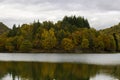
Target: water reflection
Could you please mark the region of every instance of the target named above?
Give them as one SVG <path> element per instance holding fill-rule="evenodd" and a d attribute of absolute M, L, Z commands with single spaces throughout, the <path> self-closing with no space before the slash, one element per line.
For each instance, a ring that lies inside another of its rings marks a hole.
<path fill-rule="evenodd" d="M 89 79 L 92 80 L 120 80 L 116 78 L 111 75 L 106 74 L 102 73 L 98 74 L 97 74 L 93 77 Z"/>
<path fill-rule="evenodd" d="M 43 53 L 39 54 L 32 54 L 34 53 L 30 54 L 24 53 L 25 54 L 21 53 L 17 54 L 15 53 L 9 54 L 11 53 L 0 53 L 0 61 L 19 61 L 34 62 L 45 62 L 60 63 L 68 62 L 71 63 L 81 63 L 92 64 L 107 65 L 119 65 L 120 63 L 120 54 L 73 54 L 75 53 L 71 54 L 66 54 L 68 53 L 64 54 L 57 54 L 53 53 L 55 54 L 49 54 L 51 53 L 47 54 L 48 53 L 44 54 L 46 53 L 42 54 Z"/>
<path fill-rule="evenodd" d="M 99 80 L 100 78 L 99 79 L 96 77 L 99 77 L 98 74 L 107 74 L 107 76 L 108 77 L 101 77 L 103 78 L 107 78 L 105 79 L 101 79 L 104 80 L 113 80 L 111 79 L 115 80 L 120 79 L 120 66 L 104 66 L 92 65 L 82 64 L 66 63 L 45 63 L 29 62 L 0 62 L 0 80 L 4 80 L 7 78 L 12 78 L 11 80 L 26 80 L 26 79 L 29 80 Z M 105 76 L 106 76 L 106 75 L 102 75 Z M 11 79 L 7 79 L 8 80 L 9 80 Z"/>

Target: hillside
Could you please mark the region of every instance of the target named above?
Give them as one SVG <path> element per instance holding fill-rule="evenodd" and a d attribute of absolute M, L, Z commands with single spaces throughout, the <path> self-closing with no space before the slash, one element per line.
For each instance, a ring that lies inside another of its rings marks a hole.
<path fill-rule="evenodd" d="M 1 22 L 0 23 L 0 34 L 1 34 L 10 30 L 6 25 Z"/>
<path fill-rule="evenodd" d="M 120 23 L 118 24 L 113 26 L 109 28 L 103 29 L 105 30 L 100 30 L 100 32 L 101 32 L 108 35 L 112 35 L 114 37 L 114 41 L 116 46 L 116 51 L 119 51 L 120 47 Z"/>
<path fill-rule="evenodd" d="M 112 33 L 120 34 L 120 22 L 119 24 L 112 26 L 112 27 L 101 30 L 103 32 L 107 34 L 114 34 Z"/>

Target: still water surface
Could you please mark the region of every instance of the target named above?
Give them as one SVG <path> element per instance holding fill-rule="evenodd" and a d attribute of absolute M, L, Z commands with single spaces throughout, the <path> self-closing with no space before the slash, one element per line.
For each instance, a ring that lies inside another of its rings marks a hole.
<path fill-rule="evenodd" d="M 0 80 L 120 80 L 120 54 L 49 54 L 23 54 L 5 53 L 1 53 L 0 56 Z"/>

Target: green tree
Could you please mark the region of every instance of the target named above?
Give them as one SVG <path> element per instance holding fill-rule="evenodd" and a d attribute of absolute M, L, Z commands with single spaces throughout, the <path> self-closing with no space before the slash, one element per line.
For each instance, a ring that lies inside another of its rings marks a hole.
<path fill-rule="evenodd" d="M 41 25 L 41 24 L 38 19 L 38 22 L 34 22 L 33 25 L 32 34 L 33 32 L 33 39 L 35 34 L 36 35 L 37 30 L 38 30 Z"/>
<path fill-rule="evenodd" d="M 71 34 L 69 32 L 62 29 L 61 29 L 57 31 L 56 36 L 58 41 L 58 45 L 60 45 L 63 38 L 67 37 Z"/>
<path fill-rule="evenodd" d="M 7 38 L 7 33 L 3 33 L 5 34 L 1 34 L 0 37 L 0 51 L 5 51 L 5 46 Z"/>
<path fill-rule="evenodd" d="M 33 31 L 33 26 L 32 25 L 24 24 L 21 26 L 21 35 L 27 40 L 28 40 L 32 41 L 33 39 L 33 34 L 32 29 Z"/>
<path fill-rule="evenodd" d="M 13 43 L 6 43 L 5 47 L 9 52 L 13 52 L 15 47 L 11 44 Z"/>
<path fill-rule="evenodd" d="M 49 21 L 44 21 L 42 25 L 45 29 L 50 30 L 52 28 L 54 28 L 54 26 L 53 22 Z"/>
<path fill-rule="evenodd" d="M 84 27 L 90 28 L 90 27 L 89 23 L 87 19 L 84 19 Z"/>
<path fill-rule="evenodd" d="M 6 41 L 5 43 L 6 39 L 4 38 L 0 38 L 0 51 L 4 51 L 5 49 L 5 45 Z"/>
<path fill-rule="evenodd" d="M 80 17 L 79 15 L 79 17 L 73 16 L 67 17 L 69 16 L 65 16 L 61 22 L 58 22 L 62 29 L 64 29 L 66 31 L 73 32 L 78 29 L 81 28 L 90 28 L 90 27 L 89 23 L 87 19 L 84 19 L 84 17 Z"/>
<path fill-rule="evenodd" d="M 20 46 L 20 49 L 18 49 L 22 52 L 30 52 L 32 49 L 32 43 L 30 41 L 26 40 L 25 41 L 24 40 Z"/>
<path fill-rule="evenodd" d="M 20 48 L 20 46 L 24 40 L 24 38 L 21 34 L 21 36 L 16 36 L 16 40 L 17 44 L 16 45 L 16 49 L 19 50 Z"/>
<path fill-rule="evenodd" d="M 40 48 L 41 46 L 41 34 L 37 33 L 33 42 L 33 47 L 36 48 Z"/>
<path fill-rule="evenodd" d="M 14 44 L 13 43 L 14 39 L 12 38 L 8 38 L 6 41 L 5 47 L 7 51 L 8 49 L 9 52 L 13 52 L 15 48 Z"/>
<path fill-rule="evenodd" d="M 12 30 L 9 31 L 8 36 L 8 37 L 12 37 L 16 36 L 17 32 L 17 28 L 15 24 L 14 23 Z"/>

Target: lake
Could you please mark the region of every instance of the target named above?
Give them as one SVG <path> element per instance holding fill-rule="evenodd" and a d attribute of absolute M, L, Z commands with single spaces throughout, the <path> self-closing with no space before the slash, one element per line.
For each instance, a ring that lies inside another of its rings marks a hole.
<path fill-rule="evenodd" d="M 46 53 L 42 54 L 37 54 L 17 53 L 0 53 L 0 80 L 120 80 L 120 54 L 82 54 L 49 54 Z"/>

